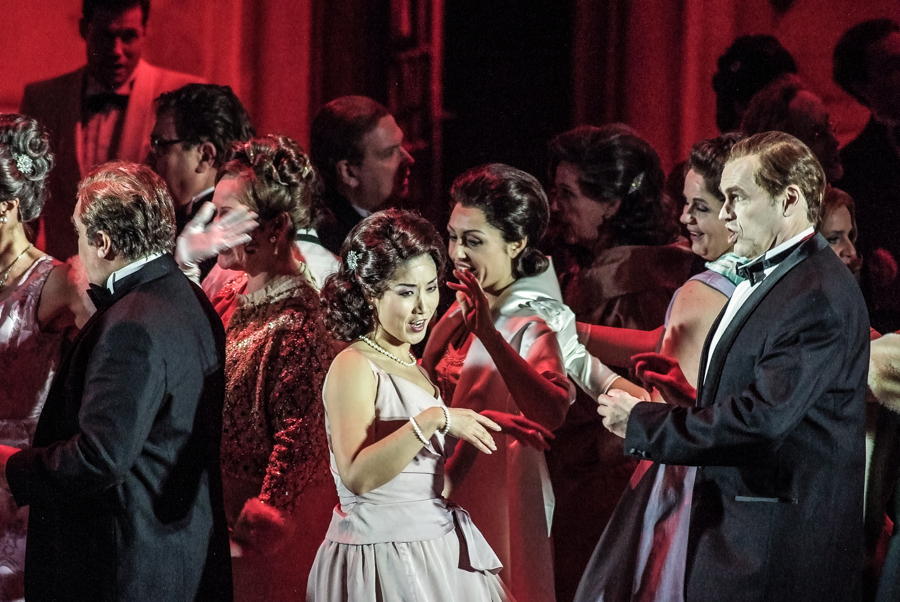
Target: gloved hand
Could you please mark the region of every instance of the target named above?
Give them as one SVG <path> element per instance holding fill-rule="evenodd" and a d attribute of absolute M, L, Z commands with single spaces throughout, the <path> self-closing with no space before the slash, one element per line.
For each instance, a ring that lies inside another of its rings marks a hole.
<path fill-rule="evenodd" d="M 214 217 L 215 207 L 211 202 L 205 202 L 195 216 L 185 227 L 176 242 L 175 258 L 182 270 L 190 276 L 190 271 L 196 271 L 199 263 L 204 260 L 215 256 L 221 251 L 250 242 L 249 232 L 257 227 L 256 214 L 241 206 L 227 213 L 224 217 L 210 221 Z"/>
<path fill-rule="evenodd" d="M 262 502 L 258 497 L 253 497 L 246 502 L 231 533 L 231 540 L 240 545 L 243 550 L 269 555 L 276 553 L 283 547 L 291 530 L 281 511 Z"/>
<path fill-rule="evenodd" d="M 522 444 L 545 452 L 550 449 L 549 441 L 554 438 L 553 433 L 541 425 L 528 419 L 524 416 L 493 410 L 484 410 L 479 413 L 498 424 L 502 428 L 501 432 L 514 438 Z"/>
<path fill-rule="evenodd" d="M 656 353 L 644 353 L 633 356 L 634 367 L 636 375 L 649 387 L 656 387 L 668 403 L 685 407 L 693 407 L 696 402 L 696 389 L 689 384 L 678 363 L 675 359 Z"/>

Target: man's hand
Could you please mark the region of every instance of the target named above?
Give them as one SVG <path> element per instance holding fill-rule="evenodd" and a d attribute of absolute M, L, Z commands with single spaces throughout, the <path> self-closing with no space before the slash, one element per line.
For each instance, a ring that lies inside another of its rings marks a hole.
<path fill-rule="evenodd" d="M 603 418 L 603 424 L 610 432 L 624 439 L 626 433 L 627 425 L 630 414 L 635 405 L 643 401 L 618 389 L 612 389 L 607 394 L 598 396 L 598 412 Z"/>
<path fill-rule="evenodd" d="M 9 458 L 16 453 L 20 451 L 19 449 L 11 446 L 0 445 L 0 489 L 9 490 L 8 483 L 6 477 L 6 466 Z"/>

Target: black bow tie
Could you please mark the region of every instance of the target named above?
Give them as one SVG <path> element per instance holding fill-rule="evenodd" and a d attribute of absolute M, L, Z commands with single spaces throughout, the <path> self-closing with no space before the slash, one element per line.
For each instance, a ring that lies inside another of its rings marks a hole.
<path fill-rule="evenodd" d="M 90 284 L 87 293 L 97 310 L 103 309 L 111 303 L 113 294 L 105 286 L 101 286 L 91 283 Z"/>
<path fill-rule="evenodd" d="M 796 244 L 770 257 L 761 257 L 747 263 L 736 266 L 737 274 L 750 282 L 751 287 L 763 281 L 765 277 L 765 270 L 775 267 L 790 255 L 796 248 L 811 237 L 807 237 Z"/>
<path fill-rule="evenodd" d="M 108 112 L 112 109 L 118 109 L 125 110 L 128 104 L 129 96 L 127 95 L 112 93 L 102 93 L 93 95 L 87 97 L 84 102 L 84 109 L 90 114 L 104 113 Z"/>

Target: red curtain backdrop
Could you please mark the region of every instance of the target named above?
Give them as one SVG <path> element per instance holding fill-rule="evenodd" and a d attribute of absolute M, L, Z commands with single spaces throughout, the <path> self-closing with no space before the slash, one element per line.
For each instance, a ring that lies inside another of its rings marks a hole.
<path fill-rule="evenodd" d="M 790 6 L 783 13 L 775 10 L 769 0 L 577 0 L 573 74 L 575 122 L 580 124 L 622 121 L 637 129 L 658 151 L 666 169 L 685 158 L 694 141 L 716 135 L 714 95 L 710 84 L 717 60 L 734 38 L 743 34 L 774 34 L 796 59 L 800 76 L 824 99 L 837 126 L 839 139 L 845 143 L 854 137 L 865 123 L 868 113 L 831 81 L 831 52 L 840 35 L 853 24 L 872 17 L 900 18 L 900 7 L 895 0 L 799 0 L 775 3 Z"/>
<path fill-rule="evenodd" d="M 230 85 L 243 101 L 259 133 L 278 132 L 288 134 L 307 147 L 310 115 L 319 106 L 311 93 L 311 82 L 321 77 L 312 73 L 312 51 L 314 40 L 313 0 L 293 0 L 289 2 L 248 0 L 153 0 L 143 58 L 156 65 L 199 75 L 213 83 Z M 3 4 L 3 33 L 0 37 L 3 76 L 0 80 L 0 112 L 17 111 L 25 83 L 71 71 L 85 63 L 85 50 L 77 28 L 81 7 L 81 0 L 43 0 L 39 2 L 11 2 Z"/>

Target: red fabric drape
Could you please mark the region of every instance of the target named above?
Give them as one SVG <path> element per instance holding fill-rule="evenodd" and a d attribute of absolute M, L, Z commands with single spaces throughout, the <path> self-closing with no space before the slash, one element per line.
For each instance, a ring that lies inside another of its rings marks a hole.
<path fill-rule="evenodd" d="M 824 98 L 838 127 L 838 136 L 844 143 L 855 136 L 864 124 L 868 113 L 831 81 L 831 52 L 840 35 L 853 24 L 869 18 L 887 16 L 900 19 L 900 8 L 894 0 L 870 0 L 863 4 L 841 0 L 795 0 L 784 14 L 774 10 L 769 0 L 577 0 L 574 53 L 575 122 L 600 124 L 620 120 L 637 129 L 658 151 L 666 169 L 685 158 L 694 141 L 716 135 L 715 98 L 710 84 L 717 60 L 734 38 L 743 34 L 774 34 L 796 58 L 800 75 Z"/>

